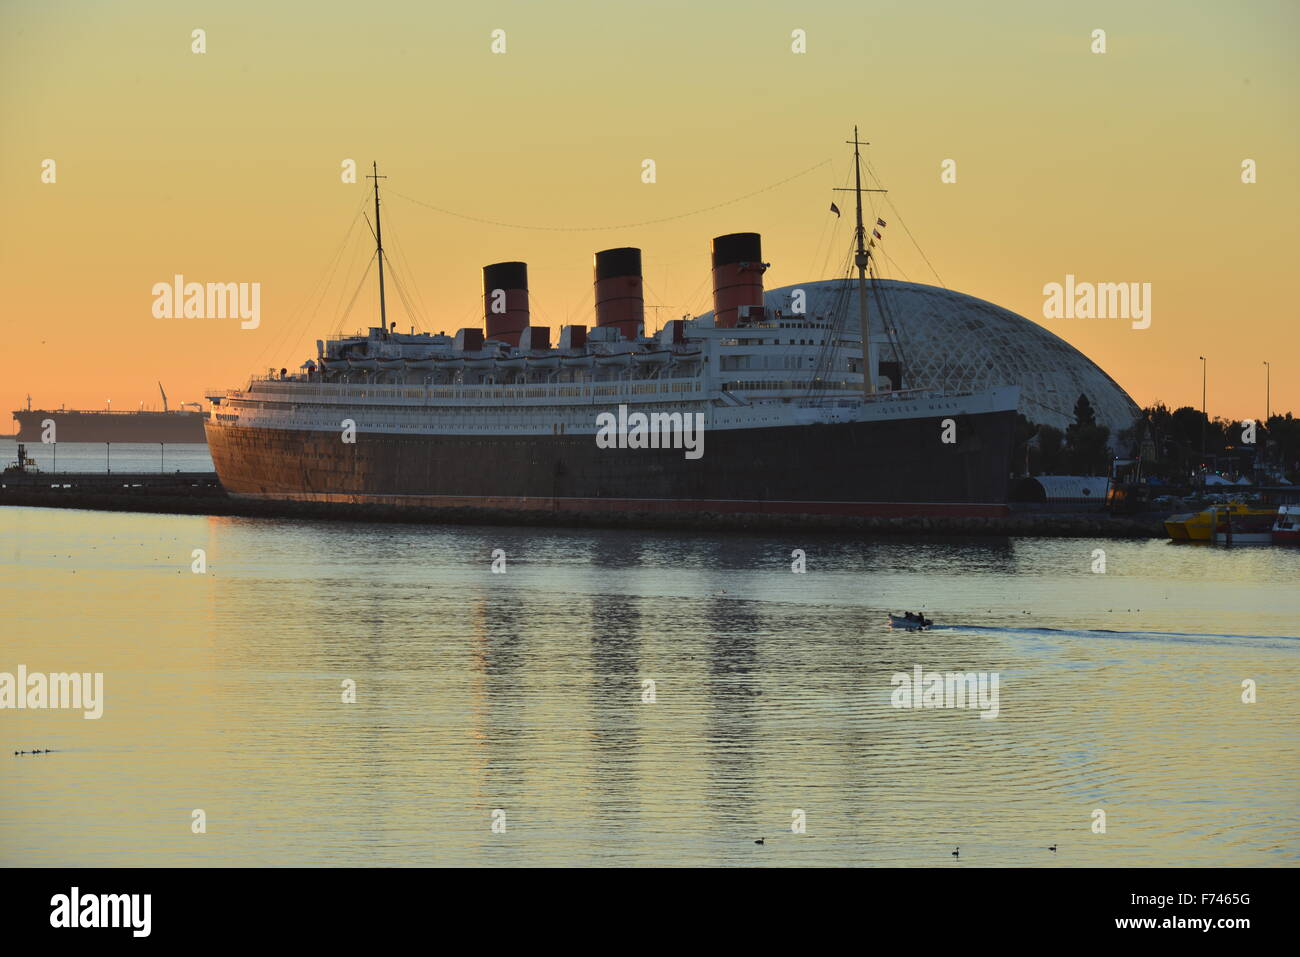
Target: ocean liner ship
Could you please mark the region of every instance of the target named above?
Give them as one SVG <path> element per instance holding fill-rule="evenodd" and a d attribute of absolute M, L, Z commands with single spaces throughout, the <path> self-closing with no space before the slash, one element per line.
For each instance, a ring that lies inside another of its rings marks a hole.
<path fill-rule="evenodd" d="M 846 291 L 856 283 L 858 316 L 849 318 L 847 306 L 822 317 L 764 307 L 761 237 L 751 232 L 716 237 L 712 246 L 714 311 L 668 322 L 654 335 L 645 335 L 640 250 L 612 248 L 595 254 L 595 324 L 563 326 L 554 344 L 548 328 L 531 325 L 526 264 L 515 261 L 484 267 L 484 324 L 448 334 L 400 333 L 386 319 L 378 166 L 373 173 L 380 323 L 362 334 L 317 341 L 317 355 L 296 370 L 252 378 L 245 388 L 211 393 L 205 433 L 221 484 L 234 496 L 286 500 L 594 513 L 613 511 L 881 515 L 992 515 L 1005 513 L 1018 388 L 959 393 L 907 389 L 905 372 L 878 364 L 868 304 L 873 258 L 863 222 L 860 147 L 855 129 L 855 272 L 844 277 Z M 692 453 L 669 433 L 702 424 L 701 445 Z"/>

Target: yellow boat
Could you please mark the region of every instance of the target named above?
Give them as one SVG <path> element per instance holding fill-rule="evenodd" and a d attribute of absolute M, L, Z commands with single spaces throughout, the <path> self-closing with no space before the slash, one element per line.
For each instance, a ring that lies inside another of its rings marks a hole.
<path fill-rule="evenodd" d="M 1258 516 L 1262 517 L 1276 515 L 1277 507 L 1258 507 L 1239 502 L 1231 502 L 1194 513 L 1188 513 L 1171 516 L 1164 524 L 1166 532 L 1173 541 L 1199 541 L 1208 542 L 1212 540 L 1216 527 L 1216 510 L 1220 519 L 1226 519 L 1228 515 L 1243 517 Z"/>
<path fill-rule="evenodd" d="M 1190 536 L 1187 527 L 1187 523 L 1196 517 L 1196 513 L 1184 513 L 1172 516 L 1164 522 L 1164 527 L 1169 538 L 1176 541 L 1188 541 Z"/>

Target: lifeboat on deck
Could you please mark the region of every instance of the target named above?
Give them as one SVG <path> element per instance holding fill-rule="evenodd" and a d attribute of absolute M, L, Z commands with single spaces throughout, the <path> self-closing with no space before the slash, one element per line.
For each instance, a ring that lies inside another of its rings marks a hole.
<path fill-rule="evenodd" d="M 634 354 L 635 365 L 652 367 L 666 365 L 671 357 L 671 351 L 666 350 L 658 350 Z"/>
<path fill-rule="evenodd" d="M 631 365 L 632 359 L 632 353 L 628 352 L 601 355 L 597 356 L 595 361 L 598 366 L 605 367 L 612 367 L 625 368 Z"/>
<path fill-rule="evenodd" d="M 527 358 L 527 369 L 530 371 L 548 371 L 558 369 L 560 365 L 560 356 L 556 354 L 536 357 L 531 356 Z"/>
<path fill-rule="evenodd" d="M 592 368 L 595 363 L 595 357 L 590 354 L 581 354 L 583 355 L 567 356 L 562 357 L 561 364 L 564 368 Z"/>
<path fill-rule="evenodd" d="M 349 358 L 347 361 L 348 368 L 354 370 L 374 370 L 378 368 L 379 362 L 376 358 Z"/>

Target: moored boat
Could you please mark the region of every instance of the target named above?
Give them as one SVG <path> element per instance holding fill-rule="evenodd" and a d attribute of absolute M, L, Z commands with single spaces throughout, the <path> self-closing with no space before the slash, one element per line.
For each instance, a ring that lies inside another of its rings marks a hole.
<path fill-rule="evenodd" d="M 906 387 L 906 371 L 886 371 L 872 327 L 875 296 L 859 192 L 852 272 L 839 280 L 841 293 L 820 312 L 785 311 L 764 298 L 761 238 L 756 232 L 715 236 L 712 251 L 714 307 L 710 313 L 668 321 L 658 332 L 646 334 L 640 249 L 623 247 L 595 253 L 595 326 L 564 325 L 553 349 L 549 329 L 531 325 L 526 263 L 512 262 L 485 266 L 483 325 L 447 333 L 396 333 L 385 312 L 378 170 L 374 222 L 380 290 L 378 324 L 359 334 L 317 342 L 317 365 L 301 375 L 253 378 L 246 388 L 208 394 L 213 406 L 206 423 L 213 464 L 227 493 L 236 498 L 567 513 L 709 514 L 992 517 L 1004 515 L 1020 388 L 1014 385 L 943 389 Z M 382 369 L 381 360 L 433 358 L 432 376 L 413 367 Z M 942 440 L 947 422 L 959 422 L 956 441 Z M 353 423 L 342 440 L 339 422 Z"/>
<path fill-rule="evenodd" d="M 1291 504 L 1279 506 L 1276 518 L 1271 531 L 1271 540 L 1273 544 L 1282 545 L 1300 545 L 1300 505 Z"/>
<path fill-rule="evenodd" d="M 1183 513 L 1171 516 L 1164 523 L 1164 527 L 1169 538 L 1175 541 L 1190 541 L 1190 535 L 1187 524 L 1196 517 L 1197 513 Z"/>
<path fill-rule="evenodd" d="M 8 474 L 21 474 L 36 473 L 40 471 L 35 461 L 27 455 L 25 444 L 19 442 L 16 460 L 4 468 L 3 473 Z"/>
<path fill-rule="evenodd" d="M 1276 509 L 1252 508 L 1234 511 L 1225 507 L 1214 510 L 1215 518 L 1212 541 L 1217 544 L 1243 545 L 1252 544 L 1272 544 L 1272 528 L 1276 518 Z"/>
<path fill-rule="evenodd" d="M 1205 509 L 1199 512 L 1172 516 L 1164 522 L 1165 531 L 1173 541 L 1215 542 L 1217 533 L 1227 534 L 1230 530 L 1226 523 L 1232 517 L 1244 531 L 1246 519 L 1253 527 L 1255 519 L 1266 519 L 1271 522 L 1277 510 L 1269 506 L 1255 506 L 1235 501 Z"/>

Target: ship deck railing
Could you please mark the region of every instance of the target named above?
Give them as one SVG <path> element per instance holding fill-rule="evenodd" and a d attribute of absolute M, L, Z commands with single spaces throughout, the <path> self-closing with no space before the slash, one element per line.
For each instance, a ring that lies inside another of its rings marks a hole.
<path fill-rule="evenodd" d="M 601 401 L 619 397 L 691 398 L 702 399 L 708 392 L 701 377 L 663 378 L 587 382 L 496 384 L 477 385 L 309 382 L 253 378 L 245 390 L 218 390 L 205 393 L 211 395 L 268 395 L 296 399 L 376 403 L 398 400 L 409 402 L 417 400 L 445 402 L 480 402 L 484 400 L 508 400 L 517 402 L 567 400 Z"/>
<path fill-rule="evenodd" d="M 701 376 L 549 383 L 484 384 L 478 385 L 312 382 L 289 379 L 253 377 L 244 389 L 208 389 L 204 395 L 241 397 L 269 396 L 291 400 L 314 399 L 327 403 L 385 404 L 393 401 L 450 404 L 477 404 L 487 400 L 510 401 L 526 405 L 551 403 L 602 402 L 624 398 L 636 401 L 707 399 L 712 393 Z M 815 380 L 803 389 L 789 380 L 767 382 L 752 380 L 719 383 L 719 390 L 739 393 L 738 399 L 784 396 L 802 404 L 858 404 L 865 398 L 852 382 Z M 937 390 L 930 387 L 880 391 L 864 399 L 870 404 L 973 395 L 970 390 Z"/>

